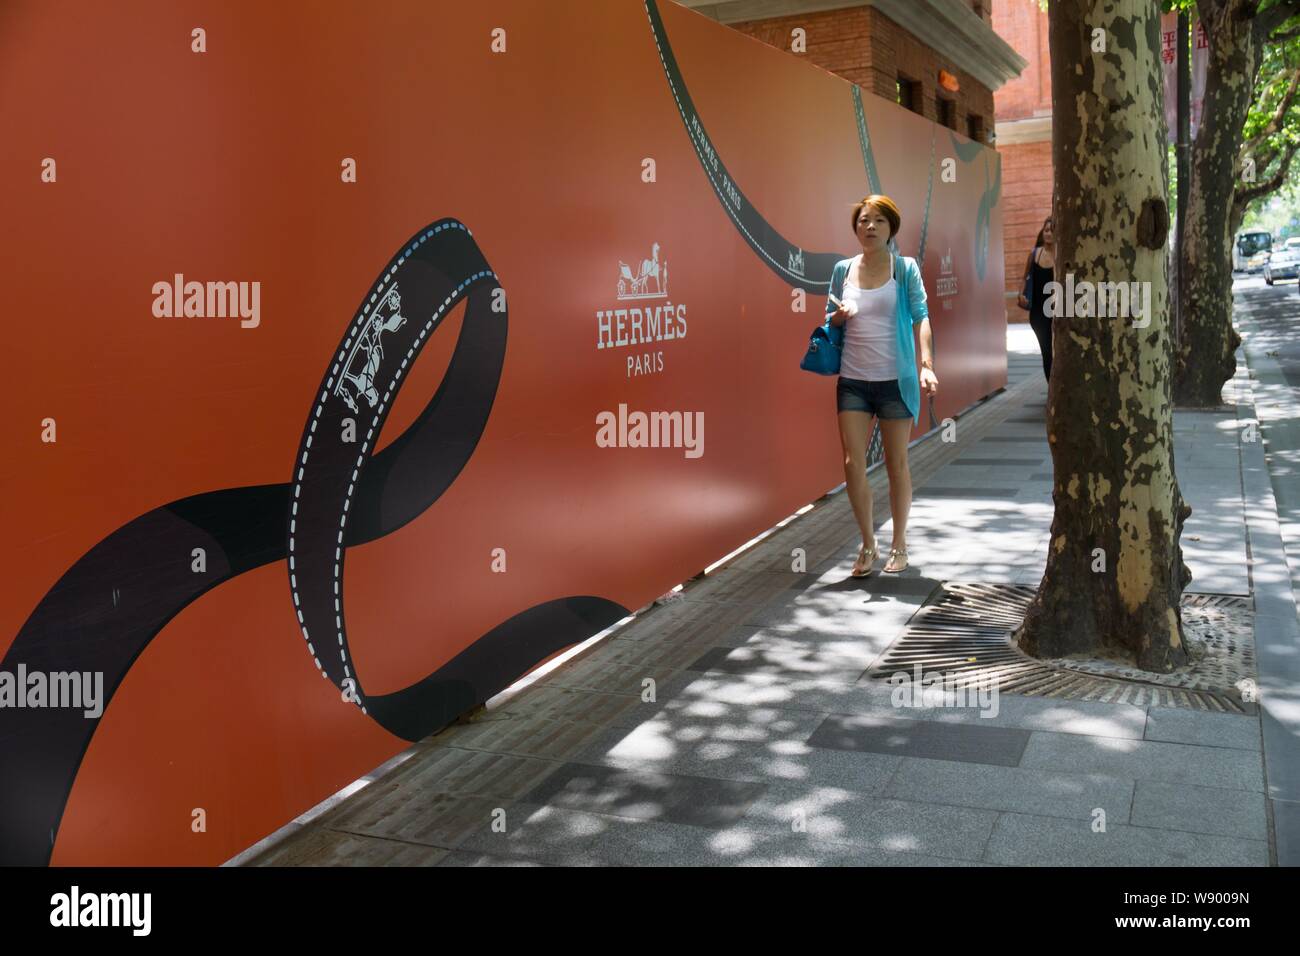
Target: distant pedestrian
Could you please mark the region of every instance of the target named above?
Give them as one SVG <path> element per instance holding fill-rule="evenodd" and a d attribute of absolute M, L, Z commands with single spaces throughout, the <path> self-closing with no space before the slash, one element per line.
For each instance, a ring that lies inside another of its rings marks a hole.
<path fill-rule="evenodd" d="M 1020 299 L 1021 308 L 1029 308 L 1029 322 L 1039 342 L 1045 378 L 1050 381 L 1052 358 L 1052 320 L 1045 312 L 1045 303 L 1048 297 L 1044 287 L 1054 279 L 1056 240 L 1053 218 L 1048 217 L 1037 236 L 1034 247 L 1028 259 L 1022 281 L 1032 276 L 1030 297 L 1027 303 L 1022 292 Z"/>
<path fill-rule="evenodd" d="M 887 196 L 871 194 L 852 207 L 852 224 L 863 253 L 835 264 L 826 310 L 831 323 L 845 328 L 837 390 L 837 407 L 848 495 L 864 541 L 851 573 L 855 577 L 867 577 L 877 555 L 872 516 L 872 500 L 866 472 L 866 452 L 874 417 L 879 421 L 889 484 L 894 539 L 884 571 L 897 573 L 908 567 L 905 533 L 912 496 L 907 443 L 919 414 L 921 387 L 932 396 L 937 390 L 925 288 L 916 260 L 891 253 L 890 242 L 900 229 L 901 215 L 897 205 Z M 921 358 L 918 376 L 913 327 L 920 324 Z"/>

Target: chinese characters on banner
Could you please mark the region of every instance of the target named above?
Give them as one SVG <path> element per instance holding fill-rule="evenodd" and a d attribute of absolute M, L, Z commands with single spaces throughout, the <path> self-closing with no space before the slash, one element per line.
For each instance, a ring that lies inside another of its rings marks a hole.
<path fill-rule="evenodd" d="M 1176 59 L 1177 13 L 1163 13 L 1161 19 L 1161 62 L 1164 82 L 1165 112 L 1169 142 L 1175 142 L 1177 136 Z M 1208 53 L 1208 39 L 1201 21 L 1193 21 L 1192 26 L 1193 37 L 1191 63 L 1191 79 L 1189 95 L 1189 113 L 1190 136 L 1193 140 L 1197 133 L 1203 104 Z"/>

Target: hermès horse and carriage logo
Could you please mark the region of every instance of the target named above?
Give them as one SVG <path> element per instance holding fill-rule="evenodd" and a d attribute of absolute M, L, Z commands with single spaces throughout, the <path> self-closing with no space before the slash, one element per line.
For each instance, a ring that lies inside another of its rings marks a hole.
<path fill-rule="evenodd" d="M 802 277 L 804 275 L 805 263 L 804 255 L 802 249 L 797 249 L 788 253 L 788 263 L 787 267 L 788 271 Z"/>
<path fill-rule="evenodd" d="M 660 258 L 660 247 L 657 242 L 652 245 L 652 258 L 642 260 L 639 266 L 637 275 L 633 275 L 631 268 L 626 262 L 619 261 L 620 273 L 617 288 L 617 298 L 622 299 L 632 299 L 666 297 L 668 276 L 667 261 Z"/>
<path fill-rule="evenodd" d="M 952 302 L 948 299 L 958 293 L 958 280 L 953 273 L 953 269 L 951 248 L 949 246 L 946 255 L 941 256 L 940 263 L 941 267 L 940 274 L 936 286 L 936 297 L 943 300 L 942 307 L 946 310 L 952 310 Z"/>
<path fill-rule="evenodd" d="M 686 307 L 668 300 L 668 263 L 660 254 L 661 246 L 656 242 L 651 245 L 651 257 L 641 261 L 635 272 L 627 262 L 619 261 L 620 274 L 617 283 L 617 298 L 621 301 L 659 299 L 666 301 L 596 311 L 597 349 L 621 348 L 684 338 L 687 332 Z M 632 352 L 626 356 L 627 376 L 631 377 L 664 371 L 664 354 L 662 350 Z"/>
<path fill-rule="evenodd" d="M 363 396 L 372 410 L 378 403 L 379 397 L 375 384 L 383 358 L 382 335 L 398 331 L 407 321 L 401 313 L 401 297 L 395 284 L 378 305 L 350 350 L 334 393 L 341 397 L 353 412 L 359 412 L 358 401 Z"/>

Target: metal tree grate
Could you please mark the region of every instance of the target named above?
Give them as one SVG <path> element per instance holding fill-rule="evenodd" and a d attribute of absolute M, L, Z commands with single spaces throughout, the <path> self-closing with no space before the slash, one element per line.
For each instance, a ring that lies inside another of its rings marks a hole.
<path fill-rule="evenodd" d="M 950 687 L 996 686 L 999 693 L 1151 706 L 1167 706 L 1237 714 L 1256 713 L 1256 706 L 1233 683 L 1254 679 L 1253 639 L 1249 637 L 1250 600 L 1230 595 L 1183 595 L 1185 625 L 1190 610 L 1232 618 L 1198 645 L 1199 660 L 1173 675 L 1153 675 L 1104 660 L 1042 660 L 1026 655 L 1010 643 L 1011 632 L 1020 625 L 1037 588 L 1020 585 L 961 583 L 944 583 L 933 600 L 917 611 L 902 634 L 868 671 L 871 678 L 885 680 L 901 672 L 910 677 L 932 678 Z"/>

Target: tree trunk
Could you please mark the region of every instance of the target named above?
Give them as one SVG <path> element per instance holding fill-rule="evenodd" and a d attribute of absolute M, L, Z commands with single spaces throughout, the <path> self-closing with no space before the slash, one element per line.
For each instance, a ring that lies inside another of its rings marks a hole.
<path fill-rule="evenodd" d="M 1048 433 L 1055 473 L 1055 507 L 1045 577 L 1014 640 L 1028 653 L 1044 658 L 1079 653 L 1115 655 L 1151 671 L 1167 672 L 1187 661 L 1179 612 L 1181 592 L 1190 578 L 1178 543 L 1188 509 L 1181 496 L 1173 468 L 1170 339 L 1166 248 L 1168 227 L 1166 154 L 1161 137 L 1163 98 L 1158 56 L 1159 8 L 1153 0 L 1053 0 L 1049 13 L 1053 95 L 1053 150 L 1058 233 L 1057 280 L 1072 275 L 1077 297 L 1053 323 L 1054 359 L 1048 399 Z M 1150 295 L 1145 321 L 1128 317 L 1113 301 L 1080 317 L 1078 288 L 1082 282 L 1140 282 Z M 1104 31 L 1105 52 L 1092 52 L 1096 27 Z"/>
<path fill-rule="evenodd" d="M 1191 173 L 1180 296 L 1184 304 L 1182 337 L 1175 367 L 1174 400 L 1179 406 L 1214 407 L 1221 403 L 1222 387 L 1236 373 L 1235 351 L 1241 341 L 1232 324 L 1231 258 L 1233 198 L 1244 125 L 1251 105 L 1256 64 L 1253 21 L 1243 15 L 1243 0 L 1202 0 L 1197 6 L 1210 43 L 1201 123 L 1192 146 Z"/>

